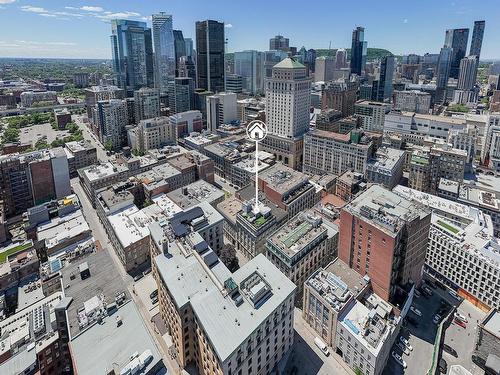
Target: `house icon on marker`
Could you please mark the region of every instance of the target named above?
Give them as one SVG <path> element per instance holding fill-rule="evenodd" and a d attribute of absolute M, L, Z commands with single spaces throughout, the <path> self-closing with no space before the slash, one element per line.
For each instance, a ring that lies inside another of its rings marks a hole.
<path fill-rule="evenodd" d="M 247 134 L 252 140 L 257 141 L 264 139 L 267 134 L 267 129 L 265 124 L 259 121 L 252 121 L 247 128 Z"/>

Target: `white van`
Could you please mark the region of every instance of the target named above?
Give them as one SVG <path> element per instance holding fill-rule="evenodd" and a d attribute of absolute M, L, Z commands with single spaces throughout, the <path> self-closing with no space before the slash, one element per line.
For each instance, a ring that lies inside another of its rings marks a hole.
<path fill-rule="evenodd" d="M 314 340 L 315 345 L 322 351 L 325 356 L 327 356 L 329 355 L 329 351 L 326 344 L 318 337 L 317 336 Z"/>

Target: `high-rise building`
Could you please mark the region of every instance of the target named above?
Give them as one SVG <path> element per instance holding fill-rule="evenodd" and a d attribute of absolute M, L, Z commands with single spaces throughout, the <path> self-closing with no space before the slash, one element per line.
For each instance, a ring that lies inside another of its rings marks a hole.
<path fill-rule="evenodd" d="M 428 114 L 430 109 L 431 103 L 431 95 L 425 92 L 416 90 L 409 90 L 405 91 L 394 91 L 393 96 L 393 105 L 394 109 L 398 110 L 418 113 L 423 114 Z"/>
<path fill-rule="evenodd" d="M 275 50 L 288 51 L 290 50 L 289 41 L 289 39 L 284 37 L 281 35 L 276 35 L 275 37 L 271 38 L 269 44 L 269 48 L 271 51 Z"/>
<path fill-rule="evenodd" d="M 460 62 L 460 68 L 457 87 L 458 90 L 471 90 L 475 84 L 475 80 L 479 61 L 476 55 L 471 55 L 463 58 Z"/>
<path fill-rule="evenodd" d="M 142 88 L 134 92 L 134 96 L 135 116 L 134 118 L 136 123 L 140 121 L 145 119 L 154 118 L 160 116 L 160 94 L 158 89 Z"/>
<path fill-rule="evenodd" d="M 398 286 L 402 286 L 410 282 L 419 285 L 422 277 L 422 271 L 424 264 L 431 216 L 430 211 L 425 207 L 400 197 L 379 185 L 372 185 L 341 210 L 340 218 L 339 249 L 339 258 L 360 274 L 369 276 L 375 293 L 387 301 L 393 300 Z"/>
<path fill-rule="evenodd" d="M 361 119 L 361 126 L 365 131 L 376 132 L 382 132 L 385 120 L 385 116 L 390 110 L 390 105 L 378 102 L 366 101 L 358 101 L 355 105 L 354 112 L 355 116 Z"/>
<path fill-rule="evenodd" d="M 443 47 L 440 52 L 438 61 L 437 65 L 436 80 L 436 102 L 441 103 L 445 100 L 446 96 L 446 89 L 450 73 L 453 54 L 453 49 L 449 47 Z"/>
<path fill-rule="evenodd" d="M 78 72 L 73 75 L 73 80 L 75 87 L 80 88 L 84 88 L 88 86 L 89 84 L 89 73 L 87 72 Z"/>
<path fill-rule="evenodd" d="M 265 53 L 253 50 L 245 50 L 247 51 L 235 52 L 234 55 L 234 73 L 242 76 L 243 82 L 243 90 L 253 95 L 264 93 L 265 67 L 264 69 L 265 57 Z"/>
<path fill-rule="evenodd" d="M 213 92 L 220 92 L 224 91 L 225 84 L 224 54 L 225 50 L 224 23 L 212 20 L 196 21 L 196 45 L 197 59 L 196 59 L 198 79 L 197 80 L 198 87 Z"/>
<path fill-rule="evenodd" d="M 335 60 L 335 69 L 340 69 L 347 68 L 347 53 L 345 49 L 339 49 L 336 51 Z"/>
<path fill-rule="evenodd" d="M 354 111 L 354 105 L 357 99 L 357 94 L 359 83 L 343 79 L 342 80 L 332 81 L 327 84 L 322 88 L 321 103 L 322 110 L 333 109 L 340 111 L 343 117 L 347 117 L 353 115 Z"/>
<path fill-rule="evenodd" d="M 195 57 L 193 56 L 194 52 L 194 46 L 192 38 L 184 38 L 186 54 L 186 56 L 191 57 Z"/>
<path fill-rule="evenodd" d="M 327 82 L 333 80 L 334 75 L 335 63 L 335 58 L 330 56 L 321 56 L 316 59 L 314 77 L 315 82 Z"/>
<path fill-rule="evenodd" d="M 207 97 L 207 102 L 206 106 L 207 114 L 207 128 L 215 134 L 217 128 L 222 125 L 237 120 L 237 102 L 236 104 L 237 97 L 236 93 L 228 92 L 223 92 Z"/>
<path fill-rule="evenodd" d="M 126 100 L 115 99 L 111 99 L 107 101 L 100 101 L 96 104 L 93 112 L 94 122 L 98 128 L 99 132 L 99 139 L 102 144 L 116 150 L 126 143 L 126 132 L 125 127 L 128 123 L 127 106 Z"/>
<path fill-rule="evenodd" d="M 243 91 L 243 78 L 241 75 L 235 74 L 229 74 L 227 75 L 226 76 L 226 90 L 227 92 L 240 93 Z"/>
<path fill-rule="evenodd" d="M 352 34 L 352 45 L 351 49 L 350 70 L 351 74 L 356 74 L 360 76 L 364 73 L 366 61 L 367 43 L 364 39 L 364 27 L 357 27 Z"/>
<path fill-rule="evenodd" d="M 154 82 L 153 65 L 153 52 L 151 30 L 145 22 L 134 21 L 130 20 L 111 20 L 112 33 L 111 37 L 112 53 L 112 63 L 117 85 L 131 95 L 133 91 L 140 89 L 142 87 L 153 87 Z"/>
<path fill-rule="evenodd" d="M 274 66 L 272 72 L 272 77 L 266 81 L 266 118 L 269 134 L 262 142 L 263 149 L 275 154 L 277 160 L 294 169 L 300 170 L 302 163 L 303 134 L 309 129 L 310 79 L 306 74 L 306 67 L 292 58 L 287 58 Z"/>
<path fill-rule="evenodd" d="M 393 78 L 395 66 L 395 60 L 394 56 L 387 56 L 382 59 L 380 67 L 380 74 L 378 82 L 377 94 L 375 100 L 381 102 L 388 100 L 392 97 L 393 85 Z"/>
<path fill-rule="evenodd" d="M 155 86 L 161 93 L 165 93 L 167 89 L 168 81 L 175 77 L 176 62 L 174 44 L 174 37 L 172 29 L 172 16 L 161 11 L 160 13 L 152 15 L 152 24 L 155 64 Z"/>
<path fill-rule="evenodd" d="M 471 56 L 475 56 L 479 59 L 480 57 L 485 26 L 485 22 L 484 20 L 482 21 L 475 21 L 474 24 L 473 32 L 471 42 L 469 54 Z"/>
<path fill-rule="evenodd" d="M 444 47 L 452 49 L 451 63 L 450 70 L 450 77 L 453 78 L 458 79 L 459 75 L 460 62 L 465 56 L 467 49 L 468 38 L 469 30 L 468 28 L 463 28 L 459 29 L 450 29 L 446 30 L 445 41 Z"/>
<path fill-rule="evenodd" d="M 192 79 L 188 77 L 176 77 L 173 81 L 169 82 L 168 91 L 168 105 L 172 114 L 188 111 L 193 109 L 194 103 L 194 83 Z"/>
<path fill-rule="evenodd" d="M 87 112 L 87 116 L 92 126 L 93 125 L 92 110 L 98 101 L 113 99 L 121 99 L 125 98 L 125 91 L 121 89 L 116 86 L 92 86 L 92 87 L 85 89 L 85 103 Z M 95 129 L 93 129 L 94 133 L 98 134 Z"/>
<path fill-rule="evenodd" d="M 173 30 L 174 41 L 175 59 L 176 72 L 176 76 L 179 76 L 178 72 L 179 68 L 179 62 L 181 57 L 187 55 L 186 52 L 186 44 L 181 30 Z"/>
<path fill-rule="evenodd" d="M 135 148 L 140 152 L 144 153 L 151 149 L 157 149 L 167 145 L 177 144 L 177 128 L 176 124 L 171 123 L 169 117 L 163 116 L 140 121 L 137 127 L 133 129 L 133 134 L 135 137 Z M 129 131 L 129 137 L 131 132 Z"/>
<path fill-rule="evenodd" d="M 265 70 L 265 78 L 271 78 L 272 76 L 272 69 L 274 65 L 275 65 L 287 57 L 287 52 L 279 50 L 270 50 L 272 51 L 268 51 L 264 52 L 265 56 L 264 68 Z"/>
<path fill-rule="evenodd" d="M 193 60 L 193 56 L 181 56 L 179 62 L 178 76 L 181 77 L 187 78 L 191 78 L 194 84 L 194 87 L 196 87 L 196 66 Z"/>

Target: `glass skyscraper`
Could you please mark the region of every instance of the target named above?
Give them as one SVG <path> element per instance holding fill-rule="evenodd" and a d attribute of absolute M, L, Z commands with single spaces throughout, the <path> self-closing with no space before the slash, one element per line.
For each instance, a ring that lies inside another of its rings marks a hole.
<path fill-rule="evenodd" d="M 172 25 L 172 16 L 162 12 L 152 15 L 152 20 L 153 36 L 155 55 L 155 87 L 162 93 L 166 93 L 168 88 L 168 82 L 175 77 L 175 70 L 176 66 L 174 44 L 174 39 Z"/>
<path fill-rule="evenodd" d="M 395 65 L 395 60 L 394 56 L 387 56 L 382 59 L 380 69 L 380 75 L 378 83 L 377 94 L 375 100 L 382 102 L 387 99 L 391 98 L 393 90 L 393 77 Z"/>
<path fill-rule="evenodd" d="M 367 47 L 367 43 L 364 39 L 364 27 L 357 27 L 352 34 L 352 44 L 351 51 L 350 70 L 351 74 L 355 74 L 360 75 L 364 72 L 365 68 L 366 60 Z"/>
<path fill-rule="evenodd" d="M 450 75 L 451 64 L 453 52 L 452 48 L 447 47 L 443 47 L 440 52 L 438 61 L 437 65 L 436 80 L 436 102 L 442 102 L 445 100 L 445 96 L 448 79 Z"/>
<path fill-rule="evenodd" d="M 445 43 L 444 47 L 448 48 L 452 48 L 451 64 L 449 77 L 457 79 L 459 78 L 460 62 L 465 56 L 467 48 L 469 29 L 465 28 L 460 29 L 450 29 L 446 30 Z"/>
<path fill-rule="evenodd" d="M 186 46 L 182 31 L 180 30 L 173 30 L 174 40 L 175 57 L 176 63 L 175 61 L 176 71 L 176 76 L 179 76 L 179 64 L 180 58 L 187 55 L 186 52 Z"/>
<path fill-rule="evenodd" d="M 225 83 L 224 53 L 225 47 L 224 23 L 212 20 L 196 21 L 196 44 L 197 60 L 196 58 L 198 80 L 197 80 L 198 88 L 202 88 L 209 91 L 216 92 L 220 92 L 224 91 Z"/>
<path fill-rule="evenodd" d="M 253 94 L 262 94 L 264 90 L 265 68 L 264 64 L 265 62 L 265 53 L 253 50 L 246 50 L 248 51 L 234 52 L 234 70 L 235 74 L 240 75 L 243 79 L 243 87 L 244 91 Z"/>
<path fill-rule="evenodd" d="M 128 20 L 111 20 L 112 32 L 111 38 L 112 54 L 112 63 L 116 81 L 119 87 L 126 90 L 128 96 L 132 95 L 133 91 L 145 87 L 153 87 L 154 82 L 153 65 L 153 54 L 151 29 L 143 22 Z"/>

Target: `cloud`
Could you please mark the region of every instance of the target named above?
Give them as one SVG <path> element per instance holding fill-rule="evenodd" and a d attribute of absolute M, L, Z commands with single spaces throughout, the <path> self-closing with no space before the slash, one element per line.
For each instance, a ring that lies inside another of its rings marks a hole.
<path fill-rule="evenodd" d="M 17 0 L 0 0 L 0 4 L 10 4 L 15 2 Z"/>
<path fill-rule="evenodd" d="M 231 28 L 234 26 L 230 23 L 224 25 L 226 29 L 227 28 Z"/>
<path fill-rule="evenodd" d="M 48 9 L 47 11 L 45 8 L 28 5 L 29 6 L 21 6 L 21 10 L 26 12 L 39 13 L 48 13 Z"/>
<path fill-rule="evenodd" d="M 105 20 L 118 19 L 134 17 L 141 17 L 140 13 L 127 11 L 117 12 L 111 12 L 107 11 L 103 13 L 105 14 L 96 14 L 95 17 Z"/>
<path fill-rule="evenodd" d="M 101 7 L 97 6 L 83 6 L 78 9 L 91 12 L 102 12 L 105 10 Z"/>

